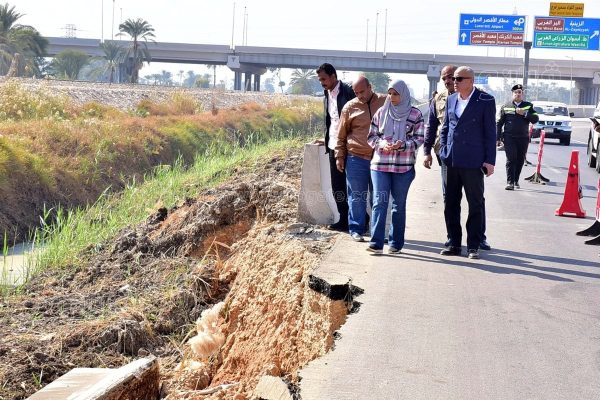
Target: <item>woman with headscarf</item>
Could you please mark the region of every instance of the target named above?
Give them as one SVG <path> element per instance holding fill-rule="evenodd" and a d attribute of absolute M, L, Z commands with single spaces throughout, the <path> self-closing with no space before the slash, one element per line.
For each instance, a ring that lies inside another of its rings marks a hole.
<path fill-rule="evenodd" d="M 424 138 L 424 123 L 422 113 L 416 108 L 411 106 L 410 92 L 405 82 L 400 79 L 392 83 L 388 90 L 388 96 L 384 104 L 375 114 L 372 120 L 368 141 L 374 152 L 370 166 L 373 185 L 373 203 L 371 229 L 371 239 L 367 251 L 377 254 L 382 254 L 383 250 L 387 212 L 390 193 L 392 198 L 391 226 L 388 241 L 389 248 L 388 253 L 393 254 L 399 254 L 404 245 L 404 237 L 406 221 L 406 200 L 409 188 L 415 176 L 415 169 L 416 153 L 419 146 L 423 144 Z"/>

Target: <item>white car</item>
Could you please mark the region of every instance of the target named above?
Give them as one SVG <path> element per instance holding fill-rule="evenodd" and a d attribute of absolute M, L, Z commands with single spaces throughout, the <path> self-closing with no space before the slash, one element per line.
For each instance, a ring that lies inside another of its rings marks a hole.
<path fill-rule="evenodd" d="M 594 112 L 594 116 L 589 133 L 587 149 L 587 160 L 588 166 L 596 169 L 596 171 L 600 173 L 599 151 L 600 145 L 600 134 L 594 128 L 597 123 L 600 122 L 600 104 L 599 102 Z"/>
<path fill-rule="evenodd" d="M 545 139 L 559 139 L 560 143 L 564 145 L 570 145 L 572 126 L 571 118 L 574 114 L 569 111 L 566 104 L 557 102 L 537 101 L 533 101 L 534 108 L 539 117 L 539 121 L 531 126 L 531 138 L 539 138 L 542 130 L 545 132 Z"/>

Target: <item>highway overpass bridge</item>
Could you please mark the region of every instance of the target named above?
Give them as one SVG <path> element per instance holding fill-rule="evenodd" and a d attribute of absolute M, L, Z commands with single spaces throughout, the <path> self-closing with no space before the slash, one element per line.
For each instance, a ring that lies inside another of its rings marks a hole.
<path fill-rule="evenodd" d="M 478 76 L 496 77 L 512 79 L 522 79 L 523 59 L 513 57 L 493 57 L 440 54 L 390 53 L 353 51 L 240 46 L 197 44 L 157 42 L 148 44 L 153 62 L 226 65 L 235 72 L 235 89 L 260 90 L 260 77 L 268 67 L 295 68 L 314 68 L 326 61 L 332 64 L 340 71 L 369 71 L 395 73 L 426 74 L 430 82 L 430 91 L 434 90 L 439 79 L 439 70 L 444 64 L 470 65 Z M 592 61 L 541 59 L 530 58 L 529 79 L 574 80 L 579 92 L 578 104 L 596 104 L 600 94 L 600 63 Z M 99 39 L 87 39 L 48 37 L 49 42 L 48 55 L 53 56 L 66 49 L 78 50 L 92 56 L 103 56 Z M 128 41 L 122 41 L 123 45 L 127 45 Z M 245 78 L 242 86 L 242 74 Z"/>

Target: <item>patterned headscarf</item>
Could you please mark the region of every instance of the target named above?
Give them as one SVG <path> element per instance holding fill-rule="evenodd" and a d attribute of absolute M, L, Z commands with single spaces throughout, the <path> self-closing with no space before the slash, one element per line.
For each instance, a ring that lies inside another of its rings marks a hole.
<path fill-rule="evenodd" d="M 398 92 L 400 96 L 400 103 L 395 107 L 391 102 L 389 96 L 387 97 L 383 106 L 382 107 L 382 122 L 379 131 L 385 137 L 392 137 L 391 143 L 406 139 L 406 121 L 411 109 L 411 101 L 410 92 L 405 82 L 401 80 L 396 80 L 391 84 L 389 88 L 392 88 Z"/>

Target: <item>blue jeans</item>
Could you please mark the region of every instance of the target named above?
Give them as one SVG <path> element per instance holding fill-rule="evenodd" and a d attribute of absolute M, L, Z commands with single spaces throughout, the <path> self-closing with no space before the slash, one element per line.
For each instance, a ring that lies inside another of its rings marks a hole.
<path fill-rule="evenodd" d="M 375 171 L 371 170 L 371 176 L 373 183 L 373 199 L 374 203 L 373 207 L 371 227 L 371 239 L 370 244 L 377 249 L 383 249 L 387 213 L 389 198 L 391 192 L 392 200 L 391 225 L 388 242 L 389 246 L 398 249 L 402 249 L 404 245 L 404 239 L 406 220 L 406 201 L 409 188 L 415 177 L 415 170 L 413 167 L 410 171 L 403 173 L 395 173 Z"/>
<path fill-rule="evenodd" d="M 370 173 L 370 160 L 368 160 L 355 156 L 349 154 L 346 159 L 346 164 L 345 168 L 348 197 L 348 204 L 349 208 L 348 219 L 349 232 L 363 235 L 369 229 L 366 225 L 367 200 L 369 191 L 372 187 Z"/>

